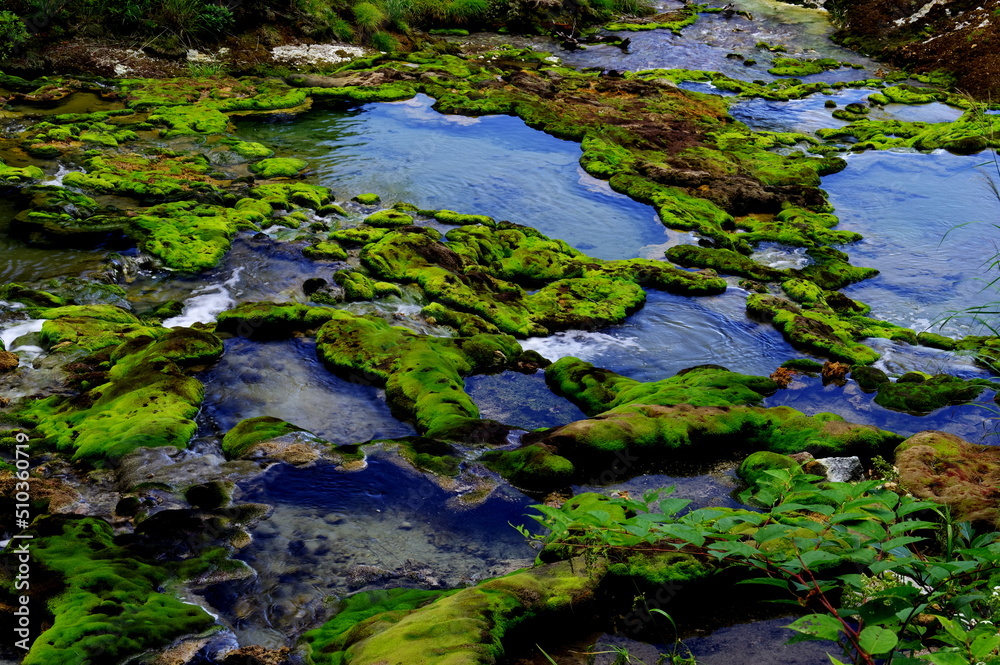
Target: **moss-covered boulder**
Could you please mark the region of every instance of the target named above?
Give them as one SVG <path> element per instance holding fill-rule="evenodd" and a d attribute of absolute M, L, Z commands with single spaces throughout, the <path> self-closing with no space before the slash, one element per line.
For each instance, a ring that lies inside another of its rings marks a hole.
<path fill-rule="evenodd" d="M 214 620 L 205 610 L 164 591 L 164 587 L 171 579 L 198 573 L 195 566 L 186 571 L 181 565 L 149 561 L 136 557 L 115 542 L 114 531 L 108 523 L 92 517 L 44 516 L 34 522 L 30 548 L 33 561 L 40 566 L 51 583 L 46 585 L 31 585 L 33 589 L 59 588 L 55 595 L 47 599 L 47 609 L 53 617 L 51 623 L 33 642 L 23 661 L 26 665 L 79 665 L 83 663 L 122 662 L 135 658 L 152 649 L 163 648 L 182 636 L 202 634 L 214 626 Z"/>
<path fill-rule="evenodd" d="M 328 308 L 294 303 L 247 302 L 238 305 L 233 309 L 222 312 L 217 317 L 216 328 L 218 332 L 258 339 L 275 339 L 289 337 L 294 333 L 316 329 L 335 316 L 335 310 Z"/>
<path fill-rule="evenodd" d="M 265 158 L 251 165 L 249 169 L 254 173 L 265 179 L 277 178 L 281 177 L 288 178 L 294 177 L 300 174 L 308 166 L 308 162 L 304 160 L 296 158 Z"/>
<path fill-rule="evenodd" d="M 221 443 L 222 448 L 227 457 L 234 458 L 240 457 L 256 444 L 273 440 L 283 436 L 300 432 L 306 432 L 306 430 L 280 419 L 266 416 L 245 419 L 241 421 L 225 434 Z"/>
<path fill-rule="evenodd" d="M 955 519 L 982 523 L 992 530 L 1000 526 L 1000 498 L 996 489 L 1000 484 L 1000 447 L 972 444 L 955 435 L 938 431 L 923 431 L 905 440 L 895 451 L 895 464 L 899 471 L 899 483 L 909 492 L 919 498 L 932 500 L 951 507 Z"/>
<path fill-rule="evenodd" d="M 881 406 L 894 410 L 915 413 L 928 413 L 941 407 L 973 401 L 986 389 L 996 390 L 1000 385 L 985 379 L 964 380 L 958 377 L 942 374 L 926 377 L 914 374 L 910 380 L 903 381 L 904 376 L 895 382 L 882 382 L 877 387 L 877 394 L 874 401 Z"/>
<path fill-rule="evenodd" d="M 754 486 L 758 480 L 768 477 L 766 472 L 785 469 L 794 471 L 800 469 L 800 464 L 789 456 L 769 451 L 758 451 L 747 456 L 737 469 L 737 475 L 749 485 Z"/>
<path fill-rule="evenodd" d="M 503 370 L 521 355 L 521 347 L 510 336 L 481 334 L 470 337 L 442 338 L 420 335 L 403 328 L 393 327 L 379 318 L 355 315 L 342 310 L 331 310 L 332 316 L 317 333 L 317 352 L 321 360 L 331 369 L 359 381 L 373 380 L 386 386 L 386 400 L 396 416 L 414 422 L 418 432 L 430 438 L 476 441 L 502 441 L 508 428 L 493 422 L 479 420 L 479 410 L 464 389 L 464 377 L 471 374 Z"/>
<path fill-rule="evenodd" d="M 128 332 L 132 324 L 124 323 L 117 331 L 123 340 L 110 353 L 110 370 L 99 379 L 81 384 L 86 389 L 78 396 L 53 396 L 31 402 L 18 413 L 33 424 L 35 435 L 42 438 L 34 444 L 67 453 L 74 459 L 96 466 L 111 463 L 139 447 L 172 446 L 183 449 L 197 429 L 195 419 L 204 395 L 204 387 L 198 380 L 187 375 L 188 368 L 202 367 L 215 361 L 222 353 L 222 342 L 210 333 L 187 329 L 153 330 L 155 334 Z"/>
<path fill-rule="evenodd" d="M 506 652 L 504 642 L 515 629 L 541 630 L 558 617 L 581 611 L 594 599 L 594 591 L 604 573 L 603 568 L 575 559 L 526 569 L 458 591 L 442 592 L 399 590 L 361 594 L 349 598 L 341 612 L 323 626 L 304 635 L 303 640 L 308 649 L 308 661 L 313 665 L 401 665 L 415 663 L 443 665 L 484 665 L 501 662 Z"/>
<path fill-rule="evenodd" d="M 373 280 L 361 272 L 349 270 L 341 270 L 334 274 L 334 281 L 344 289 L 345 299 L 349 301 L 368 301 L 391 295 L 402 295 L 400 287 L 391 283 Z"/>
<path fill-rule="evenodd" d="M 654 382 L 642 383 L 572 357 L 563 357 L 545 369 L 546 381 L 553 391 L 571 400 L 589 415 L 595 415 L 616 407 L 629 404 L 646 404 L 666 406 L 680 404 L 707 406 L 757 405 L 764 397 L 777 391 L 778 385 L 770 378 L 739 374 L 718 366 L 708 365 L 687 369 L 672 377 Z"/>

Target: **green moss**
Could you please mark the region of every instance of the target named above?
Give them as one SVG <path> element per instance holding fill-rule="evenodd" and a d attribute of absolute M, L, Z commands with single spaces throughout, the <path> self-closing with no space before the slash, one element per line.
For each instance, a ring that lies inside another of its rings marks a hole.
<path fill-rule="evenodd" d="M 99 519 L 44 516 L 35 521 L 31 550 L 33 560 L 66 587 L 47 602 L 54 619 L 50 626 L 35 639 L 23 662 L 29 665 L 77 665 L 104 662 L 122 662 L 139 656 L 148 650 L 165 647 L 181 636 L 203 633 L 214 625 L 212 617 L 201 608 L 163 592 L 162 588 L 171 576 L 170 567 L 136 558 L 115 543 L 113 527 Z"/>
<path fill-rule="evenodd" d="M 376 205 L 380 203 L 381 199 L 379 195 L 372 193 L 366 193 L 355 196 L 352 200 L 356 202 L 360 203 L 364 205 Z"/>
<path fill-rule="evenodd" d="M 390 228 L 413 225 L 414 221 L 413 217 L 403 212 L 395 210 L 384 210 L 368 216 L 365 220 L 365 224 L 372 227 L 383 228 Z"/>
<path fill-rule="evenodd" d="M 488 451 L 481 456 L 480 461 L 514 485 L 529 490 L 541 490 L 564 487 L 572 483 L 577 474 L 574 464 L 567 458 L 554 453 L 548 447 L 528 445 L 512 451 Z"/>
<path fill-rule="evenodd" d="M 298 206 L 314 209 L 318 209 L 332 200 L 332 196 L 329 189 L 325 187 L 303 183 L 272 183 L 274 184 L 257 185 L 251 192 L 251 196 L 266 202 L 275 208 L 282 209 L 291 209 Z"/>
<path fill-rule="evenodd" d="M 973 401 L 986 389 L 996 390 L 999 385 L 984 379 L 965 380 L 945 374 L 939 374 L 924 380 L 919 375 L 908 381 L 886 382 L 879 384 L 877 388 L 878 392 L 874 400 L 878 405 L 894 410 L 918 413 L 928 413 L 941 407 Z"/>
<path fill-rule="evenodd" d="M 196 271 L 215 267 L 230 248 L 233 236 L 241 229 L 256 229 L 256 223 L 264 220 L 263 209 L 244 204 L 238 209 L 195 203 L 190 200 L 153 206 L 129 218 L 127 233 L 134 238 L 144 250 L 159 258 L 169 267 L 177 270 Z"/>
<path fill-rule="evenodd" d="M 364 226 L 332 230 L 328 235 L 328 239 L 351 245 L 365 245 L 376 242 L 384 237 L 388 232 L 387 230 Z"/>
<path fill-rule="evenodd" d="M 810 248 L 834 244 L 838 245 L 851 243 L 860 240 L 862 236 L 856 232 L 832 230 L 839 220 L 833 215 L 826 213 L 818 213 L 800 208 L 790 207 L 773 216 L 760 215 L 744 217 L 737 221 L 737 227 L 746 231 L 740 238 L 753 245 L 762 242 L 775 242 L 787 245 Z"/>
<path fill-rule="evenodd" d="M 194 420 L 205 392 L 201 383 L 185 374 L 185 367 L 209 364 L 222 354 L 222 343 L 211 334 L 188 329 L 169 331 L 154 329 L 156 337 L 136 331 L 133 324 L 125 322 L 114 331 L 101 331 L 107 335 L 114 334 L 126 339 L 111 352 L 111 366 L 106 383 L 98 385 L 75 397 L 54 396 L 32 402 L 22 411 L 22 415 L 34 423 L 36 432 L 44 438 L 43 446 L 72 454 L 72 458 L 97 466 L 114 461 L 139 447 L 172 446 L 183 449 L 197 428 Z M 72 321 L 73 317 L 58 319 Z"/>
<path fill-rule="evenodd" d="M 454 447 L 444 442 L 418 437 L 413 437 L 398 441 L 400 454 L 417 469 L 445 477 L 454 477 L 458 475 L 462 459 Z"/>
<path fill-rule="evenodd" d="M 839 61 L 832 59 L 807 59 L 803 60 L 785 57 L 777 57 L 773 59 L 772 67 L 768 69 L 768 72 L 776 76 L 790 76 L 795 77 L 804 76 L 821 73 L 827 70 L 840 68 L 841 64 Z"/>
<path fill-rule="evenodd" d="M 361 272 L 349 270 L 341 270 L 334 274 L 334 281 L 344 289 L 346 301 L 368 301 L 391 295 L 402 295 L 400 288 L 394 284 L 372 280 Z"/>
<path fill-rule="evenodd" d="M 331 240 L 317 242 L 302 249 L 304 257 L 314 260 L 323 260 L 342 261 L 348 258 L 347 252 L 336 242 Z"/>
<path fill-rule="evenodd" d="M 767 451 L 758 451 L 751 454 L 742 462 L 737 471 L 737 475 L 749 485 L 753 486 L 759 480 L 768 476 L 767 471 L 787 469 L 793 471 L 800 470 L 800 465 L 793 459 L 785 455 Z"/>
<path fill-rule="evenodd" d="M 7 165 L 0 159 L 0 186 L 24 185 L 42 179 L 45 175 L 43 171 L 36 166 L 18 167 L 12 167 Z"/>
<path fill-rule="evenodd" d="M 797 358 L 783 362 L 780 367 L 806 372 L 817 373 L 822 370 L 823 364 L 814 360 L 806 358 Z"/>
<path fill-rule="evenodd" d="M 586 565 L 581 561 L 564 561 L 520 571 L 455 592 L 440 592 L 412 591 L 379 592 L 345 603 L 344 612 L 323 626 L 302 636 L 311 665 L 373 665 L 386 662 L 425 663 L 429 665 L 493 662 L 504 656 L 503 638 L 524 623 L 541 627 L 560 614 L 568 612 L 593 596 L 594 589 L 604 572 L 603 567 Z"/>
<path fill-rule="evenodd" d="M 495 437 L 507 430 L 479 419 L 478 408 L 465 392 L 463 377 L 475 373 L 500 370 L 520 355 L 520 346 L 509 336 L 479 334 L 469 338 L 439 338 L 419 335 L 402 328 L 392 327 L 381 319 L 356 316 L 341 310 L 333 310 L 333 317 L 320 330 L 317 336 L 317 352 L 321 360 L 334 370 L 360 378 L 367 374 L 386 385 L 386 401 L 398 418 L 413 419 L 418 432 L 430 438 L 449 439 L 457 436 L 475 440 L 477 430 Z"/>
<path fill-rule="evenodd" d="M 455 328 L 460 336 L 470 336 L 482 333 L 495 334 L 500 332 L 497 327 L 477 315 L 456 311 L 436 302 L 422 308 L 421 313 L 429 323 L 446 325 Z"/>
<path fill-rule="evenodd" d="M 888 376 L 881 370 L 873 367 L 863 366 L 854 366 L 851 371 L 851 378 L 855 380 L 863 392 L 870 393 L 876 392 L 882 385 L 890 383 Z"/>
<path fill-rule="evenodd" d="M 666 252 L 667 258 L 676 263 L 683 266 L 703 268 L 711 268 L 720 272 L 737 275 L 761 281 L 778 281 L 787 277 L 788 273 L 782 270 L 764 266 L 743 255 L 728 249 L 720 249 L 689 245 L 676 245 L 669 248 Z"/>
<path fill-rule="evenodd" d="M 70 172 L 63 178 L 65 186 L 79 188 L 87 192 L 132 197 L 144 202 L 173 201 L 192 197 L 196 194 L 218 193 L 220 182 L 208 175 L 209 161 L 202 155 L 177 156 L 165 154 L 146 156 L 132 153 L 122 154 L 103 153 L 88 157 L 86 161 L 87 172 Z"/>
<path fill-rule="evenodd" d="M 434 217 L 440 223 L 458 226 L 474 225 L 495 226 L 496 223 L 494 219 L 485 215 L 467 214 L 463 214 L 449 210 L 440 210 L 435 212 Z"/>
<path fill-rule="evenodd" d="M 295 158 L 267 158 L 259 161 L 249 167 L 251 171 L 266 179 L 282 177 L 290 178 L 296 176 L 308 166 L 308 162 L 304 160 Z"/>
<path fill-rule="evenodd" d="M 953 339 L 946 336 L 928 332 L 922 332 L 917 335 L 917 340 L 921 345 L 944 350 L 954 350 L 958 343 Z"/>
<path fill-rule="evenodd" d="M 153 111 L 148 118 L 149 123 L 167 127 L 159 132 L 162 138 L 171 138 L 176 136 L 206 134 L 219 134 L 226 133 L 229 129 L 229 119 L 224 113 L 212 108 L 208 108 L 204 105 L 178 106 L 162 107 Z"/>
<path fill-rule="evenodd" d="M 335 316 L 335 310 L 323 307 L 315 307 L 297 303 L 248 302 L 239 304 L 236 308 L 222 312 L 217 316 L 216 331 L 257 339 L 272 339 L 292 336 L 295 332 L 315 329 Z"/>
<path fill-rule="evenodd" d="M 249 448 L 256 444 L 273 440 L 288 434 L 307 431 L 299 427 L 277 418 L 265 416 L 243 419 L 224 435 L 221 444 L 223 451 L 228 458 L 237 458 L 246 453 Z"/>
<path fill-rule="evenodd" d="M 235 140 L 227 143 L 230 149 L 242 158 L 249 160 L 258 160 L 271 157 L 274 153 L 271 149 L 258 142 L 247 142 Z"/>
<path fill-rule="evenodd" d="M 546 382 L 553 391 L 571 400 L 589 415 L 594 415 L 622 405 L 633 404 L 671 405 L 686 404 L 702 406 L 756 405 L 779 388 L 770 378 L 734 373 L 720 367 L 710 365 L 695 367 L 663 380 L 644 383 L 599 368 L 573 357 L 564 357 L 546 368 Z"/>

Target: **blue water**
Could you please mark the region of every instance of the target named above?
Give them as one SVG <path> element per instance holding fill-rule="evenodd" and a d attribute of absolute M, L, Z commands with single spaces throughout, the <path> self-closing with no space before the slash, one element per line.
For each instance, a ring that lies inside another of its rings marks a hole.
<path fill-rule="evenodd" d="M 658 221 L 654 209 L 612 191 L 607 184 L 584 173 L 578 163 L 582 151 L 578 143 L 558 139 L 527 127 L 520 119 L 506 116 L 468 117 L 438 114 L 431 107 L 431 98 L 420 94 L 416 99 L 394 103 L 370 104 L 349 112 L 320 111 L 285 123 L 247 122 L 238 127 L 243 139 L 261 141 L 279 152 L 308 159 L 318 182 L 331 188 L 340 200 L 365 192 L 378 193 L 387 203 L 406 200 L 424 208 L 442 208 L 487 215 L 534 227 L 596 257 L 613 259 L 639 256 L 641 247 L 665 243 L 671 235 Z"/>
<path fill-rule="evenodd" d="M 874 266 L 883 274 L 843 290 L 848 296 L 873 305 L 872 316 L 919 330 L 932 328 L 951 311 L 996 300 L 996 292 L 986 284 L 998 274 L 988 267 L 1000 244 L 1000 232 L 993 225 L 1000 217 L 1000 200 L 990 185 L 1000 183 L 990 155 L 959 156 L 943 152 L 928 154 L 885 152 L 871 152 L 848 155 L 848 169 L 824 178 L 822 185 L 841 220 L 840 228 L 860 232 L 865 239 L 846 248 L 856 265 Z M 975 325 L 956 320 L 940 328 L 955 335 L 977 332 Z"/>
<path fill-rule="evenodd" d="M 465 382 L 466 391 L 478 406 L 481 418 L 494 420 L 528 430 L 558 426 L 588 417 L 580 409 L 567 400 L 553 393 L 545 383 L 544 370 L 530 375 L 513 372 L 468 377 Z"/>

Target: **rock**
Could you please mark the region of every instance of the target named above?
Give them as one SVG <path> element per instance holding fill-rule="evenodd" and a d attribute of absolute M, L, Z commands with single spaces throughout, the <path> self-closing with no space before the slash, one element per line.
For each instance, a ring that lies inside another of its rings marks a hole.
<path fill-rule="evenodd" d="M 831 482 L 854 482 L 863 479 L 864 475 L 864 469 L 859 458 L 855 456 L 849 457 L 834 457 L 820 458 L 815 460 L 815 464 L 822 468 L 824 471 L 823 475 Z"/>
<path fill-rule="evenodd" d="M 955 435 L 938 431 L 925 431 L 916 434 L 903 442 L 896 450 L 895 464 L 899 471 L 899 483 L 917 498 L 934 500 L 950 507 L 956 519 L 983 523 L 994 529 L 1000 521 L 1000 447 L 972 444 Z"/>
<path fill-rule="evenodd" d="M 221 661 L 221 665 L 284 665 L 291 662 L 289 658 L 291 651 L 287 646 L 276 649 L 269 649 L 259 645 L 250 645 L 226 653 Z"/>
<path fill-rule="evenodd" d="M 0 373 L 10 371 L 17 368 L 20 362 L 18 355 L 9 351 L 0 351 Z"/>

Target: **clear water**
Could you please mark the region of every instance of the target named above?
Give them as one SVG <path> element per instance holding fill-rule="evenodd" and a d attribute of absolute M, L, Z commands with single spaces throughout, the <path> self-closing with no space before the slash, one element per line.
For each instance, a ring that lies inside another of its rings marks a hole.
<path fill-rule="evenodd" d="M 998 299 L 995 291 L 986 284 L 998 275 L 988 267 L 997 251 L 1000 234 L 993 225 L 1000 217 L 1000 199 L 992 189 L 1000 182 L 990 155 L 959 156 L 943 152 L 928 154 L 885 152 L 869 152 L 848 156 L 848 169 L 824 178 L 822 183 L 841 220 L 840 227 L 862 233 L 864 240 L 846 248 L 855 264 L 877 267 L 881 275 L 844 289 L 844 293 L 873 306 L 872 316 L 919 330 L 931 329 L 953 334 L 983 333 L 968 321 L 955 321 L 936 326 L 950 312 Z"/>
<path fill-rule="evenodd" d="M 529 128 L 519 119 L 506 116 L 467 117 L 438 114 L 431 107 L 432 100 L 424 95 L 398 103 L 372 104 L 347 112 L 319 111 L 286 123 L 242 123 L 238 130 L 243 139 L 260 141 L 280 151 L 309 159 L 316 181 L 331 188 L 339 199 L 366 192 L 378 193 L 386 202 L 407 201 L 426 208 L 441 208 L 487 215 L 531 226 L 599 258 L 629 258 L 639 256 L 644 246 L 665 244 L 672 234 L 659 223 L 653 209 L 612 191 L 607 184 L 584 173 L 579 165 L 580 146 Z"/>

